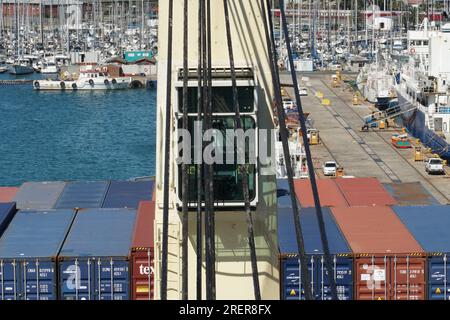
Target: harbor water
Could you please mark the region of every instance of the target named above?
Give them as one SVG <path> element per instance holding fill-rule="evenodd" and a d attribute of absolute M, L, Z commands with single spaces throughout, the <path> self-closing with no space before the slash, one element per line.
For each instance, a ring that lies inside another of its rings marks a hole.
<path fill-rule="evenodd" d="M 105 179 L 120 180 L 153 175 L 156 132 L 155 108 L 156 102 L 156 89 L 148 90 L 143 89 L 131 90 L 80 92 L 43 92 L 32 90 L 32 83 L 24 85 L 10 85 L 0 86 L 0 186 L 15 186 L 27 181 L 82 180 L 100 180 Z M 24 79 L 24 77 L 15 77 L 8 74 L 0 74 L 0 80 L 17 79 Z M 43 76 L 35 74 L 25 79 L 35 79 Z"/>

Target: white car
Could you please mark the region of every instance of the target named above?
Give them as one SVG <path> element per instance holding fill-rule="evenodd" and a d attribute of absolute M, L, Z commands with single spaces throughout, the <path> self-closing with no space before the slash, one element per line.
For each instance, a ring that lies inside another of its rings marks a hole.
<path fill-rule="evenodd" d="M 288 99 L 283 99 L 283 108 L 287 110 L 288 109 L 294 109 L 295 106 L 293 101 L 291 99 L 287 98 Z"/>
<path fill-rule="evenodd" d="M 302 96 L 308 96 L 308 92 L 306 87 L 300 87 L 299 85 L 298 89 L 299 91 L 299 95 Z"/>
<path fill-rule="evenodd" d="M 323 174 L 326 176 L 335 176 L 339 167 L 339 165 L 334 161 L 327 161 L 323 166 Z"/>
<path fill-rule="evenodd" d="M 430 158 L 425 161 L 425 169 L 428 174 L 432 174 L 434 173 L 441 174 L 445 174 L 444 166 L 442 160 L 438 158 Z"/>

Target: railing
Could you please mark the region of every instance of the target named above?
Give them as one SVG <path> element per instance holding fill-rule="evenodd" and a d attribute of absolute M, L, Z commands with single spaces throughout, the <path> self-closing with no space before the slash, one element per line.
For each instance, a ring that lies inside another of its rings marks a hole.
<path fill-rule="evenodd" d="M 450 114 L 450 106 L 445 106 L 447 107 L 437 107 L 436 109 L 436 113 L 446 114 Z"/>

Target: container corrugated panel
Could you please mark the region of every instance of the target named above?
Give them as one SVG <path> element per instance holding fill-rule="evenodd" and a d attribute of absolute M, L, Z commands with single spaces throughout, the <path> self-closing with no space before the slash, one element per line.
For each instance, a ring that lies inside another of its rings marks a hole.
<path fill-rule="evenodd" d="M 429 256 L 428 263 L 428 299 L 433 300 L 446 300 L 450 299 L 450 265 L 449 261 L 450 255 L 450 239 L 449 235 L 450 225 L 450 206 L 413 206 L 407 207 L 395 206 L 394 210 L 403 223 L 404 223 Z"/>
<path fill-rule="evenodd" d="M 277 204 L 278 208 L 283 208 L 281 207 L 291 208 L 292 206 L 291 198 L 290 194 L 289 185 L 287 179 L 277 179 Z"/>
<path fill-rule="evenodd" d="M 319 195 L 321 205 L 325 207 L 347 206 L 348 204 L 346 200 L 340 191 L 336 184 L 335 180 L 327 179 L 317 179 L 317 184 Z M 315 206 L 310 180 L 302 179 L 298 180 L 294 180 L 295 191 L 300 203 L 302 207 L 313 207 Z"/>
<path fill-rule="evenodd" d="M 420 182 L 409 182 L 407 183 L 400 183 L 396 184 L 392 183 L 386 184 L 382 184 L 385 188 L 397 202 L 401 206 L 417 206 L 438 205 L 441 203 L 435 198 L 424 188 Z"/>
<path fill-rule="evenodd" d="M 155 202 L 153 201 L 142 201 L 139 205 L 137 216 L 134 228 L 131 252 L 132 262 L 132 296 L 133 300 L 148 300 L 153 299 L 154 279 L 154 236 Z"/>
<path fill-rule="evenodd" d="M 342 178 L 340 179 L 336 179 L 336 183 L 345 198 L 350 206 L 371 206 L 376 205 L 381 206 L 396 205 L 397 203 L 395 199 L 387 192 L 376 178 Z"/>
<path fill-rule="evenodd" d="M 65 182 L 25 182 L 20 188 L 13 200 L 16 204 L 18 209 L 27 209 L 44 210 L 53 208 L 60 195 L 64 188 L 66 184 Z"/>
<path fill-rule="evenodd" d="M 109 182 L 105 181 L 90 182 L 78 181 L 69 182 L 65 187 L 55 205 L 55 208 L 60 209 L 87 208 L 101 208 L 103 204 L 109 186 Z"/>
<path fill-rule="evenodd" d="M 330 208 L 340 228 L 356 256 L 355 261 L 355 298 L 359 300 L 421 300 L 425 298 L 426 287 L 425 271 L 426 260 L 424 250 L 389 206 L 371 206 L 364 207 Z"/>
<path fill-rule="evenodd" d="M 153 187 L 154 181 L 111 181 L 110 185 L 105 198 L 102 208 L 133 208 L 137 209 L 140 201 L 152 199 Z"/>
<path fill-rule="evenodd" d="M 125 300 L 130 299 L 130 250 L 133 231 L 136 215 L 136 210 L 130 209 L 87 209 L 78 211 L 77 216 L 69 233 L 59 256 L 60 288 L 60 299 L 67 300 Z"/>
<path fill-rule="evenodd" d="M 281 258 L 281 264 L 280 268 L 282 273 L 281 298 L 288 300 L 298 300 L 304 298 L 304 291 L 301 286 L 301 282 L 299 276 L 301 272 L 298 253 L 292 210 L 288 208 L 278 208 L 278 233 Z M 305 250 L 309 264 L 308 267 L 310 275 L 313 292 L 316 299 L 326 300 L 331 298 L 331 292 L 323 256 L 324 251 L 322 245 L 316 213 L 314 208 L 306 208 L 301 210 L 300 219 L 304 238 Z M 322 208 L 324 219 L 326 232 L 328 237 L 330 252 L 332 254 L 334 274 L 338 288 L 339 299 L 344 300 L 351 300 L 353 297 L 353 260 L 351 257 L 351 251 L 344 237 L 337 226 L 328 208 Z"/>
<path fill-rule="evenodd" d="M 18 187 L 0 187 L 0 202 L 12 202 L 17 193 L 19 189 Z"/>
<path fill-rule="evenodd" d="M 16 212 L 16 207 L 15 203 L 0 203 L 0 238 L 10 223 L 14 216 Z"/>
<path fill-rule="evenodd" d="M 57 300 L 57 257 L 76 213 L 71 210 L 49 210 L 42 211 L 24 210 L 18 212 L 10 224 L 0 241 L 0 253 L 1 275 L 0 279 L 1 297 L 6 300 Z"/>

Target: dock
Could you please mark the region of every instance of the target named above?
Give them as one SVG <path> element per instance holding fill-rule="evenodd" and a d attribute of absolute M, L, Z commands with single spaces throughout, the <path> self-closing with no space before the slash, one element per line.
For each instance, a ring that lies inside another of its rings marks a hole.
<path fill-rule="evenodd" d="M 394 132 L 401 132 L 401 128 L 390 128 L 386 130 L 371 130 L 367 132 L 360 132 L 364 117 L 377 109 L 368 103 L 362 102 L 356 106 L 352 104 L 353 93 L 344 82 L 337 88 L 333 88 L 330 74 L 315 73 L 317 74 L 308 74 L 310 81 L 308 96 L 301 97 L 304 110 L 314 121 L 314 126 L 320 132 L 321 144 L 311 146 L 316 173 L 320 178 L 322 174 L 322 165 L 327 161 L 333 160 L 343 167 L 346 176 L 365 177 L 376 177 L 383 183 L 397 183 L 418 182 L 442 204 L 450 204 L 450 185 L 449 172 L 444 176 L 434 176 L 426 174 L 423 162 L 414 162 L 412 149 L 396 149 L 391 143 L 391 137 Z M 324 98 L 329 100 L 330 106 L 323 105 L 321 100 L 315 96 L 318 92 L 322 93 Z M 284 73 L 280 74 L 282 83 L 291 83 L 289 74 Z M 293 87 L 285 87 L 288 93 L 293 97 Z"/>

